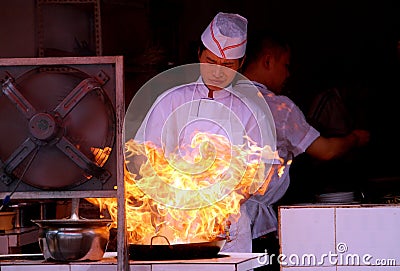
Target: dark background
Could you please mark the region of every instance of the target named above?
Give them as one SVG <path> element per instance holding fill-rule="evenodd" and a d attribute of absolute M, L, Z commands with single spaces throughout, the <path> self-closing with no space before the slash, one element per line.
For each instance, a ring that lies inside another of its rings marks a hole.
<path fill-rule="evenodd" d="M 356 182 L 365 191 L 397 192 L 400 185 L 399 163 L 398 110 L 399 70 L 400 10 L 395 0 L 351 0 L 301 0 L 205 0 L 200 1 L 178 0 L 122 0 L 76 1 L 50 1 L 41 6 L 53 10 L 43 15 L 38 13 L 38 5 L 47 1 L 23 0 L 1 0 L 0 17 L 0 57 L 38 57 L 40 48 L 44 49 L 45 56 L 93 55 L 100 46 L 103 55 L 123 55 L 125 60 L 126 98 L 127 105 L 142 84 L 161 71 L 178 65 L 195 62 L 198 41 L 202 32 L 216 14 L 221 11 L 237 13 L 247 18 L 249 30 L 270 28 L 287 36 L 292 45 L 293 53 L 291 77 L 284 92 L 306 113 L 313 98 L 324 89 L 346 82 L 358 82 L 364 87 L 352 96 L 363 104 L 361 121 L 357 123 L 358 127 L 370 129 L 372 137 L 370 145 L 362 151 L 362 166 L 358 166 L 352 176 L 360 176 Z M 307 158 L 300 157 L 298 163 L 293 166 L 293 191 L 289 191 L 290 195 L 307 195 L 307 200 L 315 192 L 314 185 L 317 180 L 309 181 L 310 176 L 304 173 L 303 164 Z M 96 43 L 94 37 L 96 20 L 100 21 L 101 29 L 97 29 L 101 36 L 101 43 Z M 101 14 L 95 14 L 93 7 L 98 3 Z M 45 44 L 38 43 L 40 34 L 44 36 Z"/>

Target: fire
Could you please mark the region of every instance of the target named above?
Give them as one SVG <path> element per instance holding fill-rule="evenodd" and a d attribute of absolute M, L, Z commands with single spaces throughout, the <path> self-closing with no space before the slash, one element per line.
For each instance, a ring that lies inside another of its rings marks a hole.
<path fill-rule="evenodd" d="M 287 167 L 282 164 L 284 164 L 284 160 L 283 159 L 279 159 L 281 160 L 280 165 L 282 165 L 278 167 L 278 176 L 281 177 L 284 173 L 285 167 Z M 286 163 L 287 166 L 290 166 L 292 164 L 292 160 L 288 160 Z"/>
<path fill-rule="evenodd" d="M 93 152 L 95 162 L 99 167 L 103 167 L 103 166 L 108 159 L 112 150 L 112 148 L 108 147 L 102 148 L 90 147 L 92 154 Z"/>
<path fill-rule="evenodd" d="M 152 237 L 156 235 L 166 236 L 171 244 L 199 242 L 212 240 L 219 236 L 226 234 L 227 224 L 240 217 L 240 205 L 250 194 L 259 193 L 264 193 L 267 188 L 273 170 L 261 162 L 261 158 L 276 158 L 277 154 L 268 147 L 261 148 L 249 139 L 250 144 L 237 146 L 230 144 L 228 139 L 220 135 L 204 133 L 197 133 L 193 138 L 190 146 L 180 153 L 181 157 L 172 155 L 166 158 L 163 150 L 150 142 L 143 144 L 131 140 L 126 143 L 125 200 L 128 242 L 135 244 L 149 244 Z M 117 200 L 113 198 L 91 198 L 86 199 L 102 208 L 107 208 L 114 222 L 112 226 L 117 227 Z M 154 238 L 153 244 L 158 241 L 165 244 L 164 238 Z M 139 171 L 132 170 L 138 164 Z"/>

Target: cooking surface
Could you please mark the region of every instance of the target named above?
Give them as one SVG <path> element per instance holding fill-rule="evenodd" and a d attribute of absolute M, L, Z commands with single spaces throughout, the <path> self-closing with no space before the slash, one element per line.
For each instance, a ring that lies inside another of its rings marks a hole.
<path fill-rule="evenodd" d="M 220 270 L 245 271 L 259 266 L 258 257 L 264 254 L 256 253 L 220 253 L 217 257 L 209 259 L 177 260 L 153 261 L 129 261 L 130 266 L 130 270 L 134 271 L 181 270 L 189 271 L 190 270 Z M 26 271 L 38 270 L 45 271 L 82 271 L 87 270 L 92 267 L 99 271 L 108 271 L 117 270 L 117 261 L 115 252 L 106 252 L 103 259 L 101 261 L 89 262 L 79 262 L 61 263 L 47 262 L 43 260 L 6 260 L 0 261 L 1 271 L 9 271 L 13 270 Z"/>
<path fill-rule="evenodd" d="M 301 262 L 303 271 L 326 270 L 353 270 L 394 271 L 400 270 L 400 247 L 398 243 L 400 223 L 399 217 L 400 213 L 400 204 L 361 204 L 359 205 L 318 205 L 280 206 L 279 211 L 279 226 L 281 255 L 297 255 L 297 259 L 302 259 L 306 255 L 312 255 L 315 260 Z M 282 271 L 293 271 L 301 263 L 287 257 L 286 265 L 282 265 Z M 323 255 L 334 254 L 335 261 L 329 260 Z"/>

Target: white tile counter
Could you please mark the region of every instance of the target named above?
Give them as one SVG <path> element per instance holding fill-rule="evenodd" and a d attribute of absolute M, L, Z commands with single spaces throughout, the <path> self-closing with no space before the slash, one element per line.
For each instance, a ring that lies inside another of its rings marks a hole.
<path fill-rule="evenodd" d="M 219 257 L 208 259 L 179 260 L 157 261 L 130 261 L 130 271 L 175 271 L 179 270 L 190 271 L 211 270 L 220 271 L 246 271 L 260 266 L 259 257 L 263 254 L 249 253 L 220 253 Z M 117 271 L 117 262 L 115 253 L 106 253 L 102 261 L 95 262 L 74 262 L 62 264 L 58 263 L 47 262 L 43 260 L 12 260 L 0 261 L 0 271 Z"/>
<path fill-rule="evenodd" d="M 281 250 L 280 254 L 282 265 L 281 271 L 358 271 L 362 265 L 362 271 L 400 271 L 400 205 L 377 205 L 369 204 L 343 205 L 309 204 L 305 205 L 279 206 L 279 229 Z"/>

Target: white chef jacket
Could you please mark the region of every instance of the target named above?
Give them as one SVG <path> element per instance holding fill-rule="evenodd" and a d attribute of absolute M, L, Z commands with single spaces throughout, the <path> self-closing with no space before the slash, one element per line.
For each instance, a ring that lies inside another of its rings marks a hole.
<path fill-rule="evenodd" d="M 208 90 L 200 77 L 196 82 L 176 87 L 165 92 L 158 97 L 146 116 L 134 139 L 141 143 L 150 141 L 159 147 L 163 147 L 166 154 L 175 152 L 181 144 L 188 144 L 193 131 L 200 131 L 224 135 L 231 139 L 232 143 L 236 145 L 244 143 L 243 128 L 251 139 L 263 146 L 268 142 L 275 144 L 274 128 L 260 129 L 259 122 L 264 124 L 268 122 L 263 118 L 268 117 L 257 107 L 250 108 L 246 104 L 248 100 L 239 93 L 234 95 L 231 86 L 221 90 L 213 92 L 214 99 L 208 98 Z M 232 240 L 224 246 L 223 251 L 242 252 L 251 252 L 251 238 L 250 221 L 247 213 L 247 209 L 242 206 L 239 221 L 231 225 L 230 236 Z M 275 149 L 275 145 L 270 148 Z"/>
<path fill-rule="evenodd" d="M 290 163 L 288 164 L 293 158 L 302 153 L 321 135 L 315 128 L 308 124 L 303 113 L 295 104 L 292 100 L 285 96 L 280 95 L 276 95 L 272 92 L 264 85 L 257 82 L 245 80 L 239 80 L 233 90 L 247 91 L 255 87 L 261 92 L 271 111 L 275 122 L 277 142 L 276 143 L 279 156 L 283 160 L 282 165 L 285 166 L 283 174 L 279 177 L 276 171 L 272 177 L 267 190 L 264 195 L 253 195 L 245 204 L 251 220 L 252 238 L 254 239 L 277 230 L 278 226 L 277 218 L 275 212 L 272 207 L 286 192 L 290 182 L 290 177 L 289 173 Z"/>
<path fill-rule="evenodd" d="M 164 147 L 166 151 L 171 151 L 178 145 L 187 144 L 190 139 L 185 136 L 191 136 L 191 132 L 195 131 L 212 133 L 227 136 L 234 145 L 244 144 L 243 136 L 243 127 L 250 138 L 261 145 L 266 144 L 262 139 L 262 135 L 266 132 L 261 130 L 258 124 L 265 115 L 255 107 L 249 108 L 248 103 L 252 103 L 243 98 L 240 93 L 235 94 L 230 86 L 213 93 L 214 98 L 208 98 L 209 89 L 205 86 L 200 77 L 197 81 L 189 84 L 176 87 L 168 90 L 158 97 L 150 109 L 135 136 L 135 140 L 142 143 L 146 141 L 150 141 L 160 147 Z M 236 137 L 235 133 L 242 133 L 242 134 Z M 268 139 L 272 136 L 263 136 Z M 232 123 L 226 123 L 226 119 Z M 233 131 L 228 131 L 231 127 Z M 223 123 L 220 120 L 224 118 Z M 197 120 L 193 121 L 196 116 Z"/>

